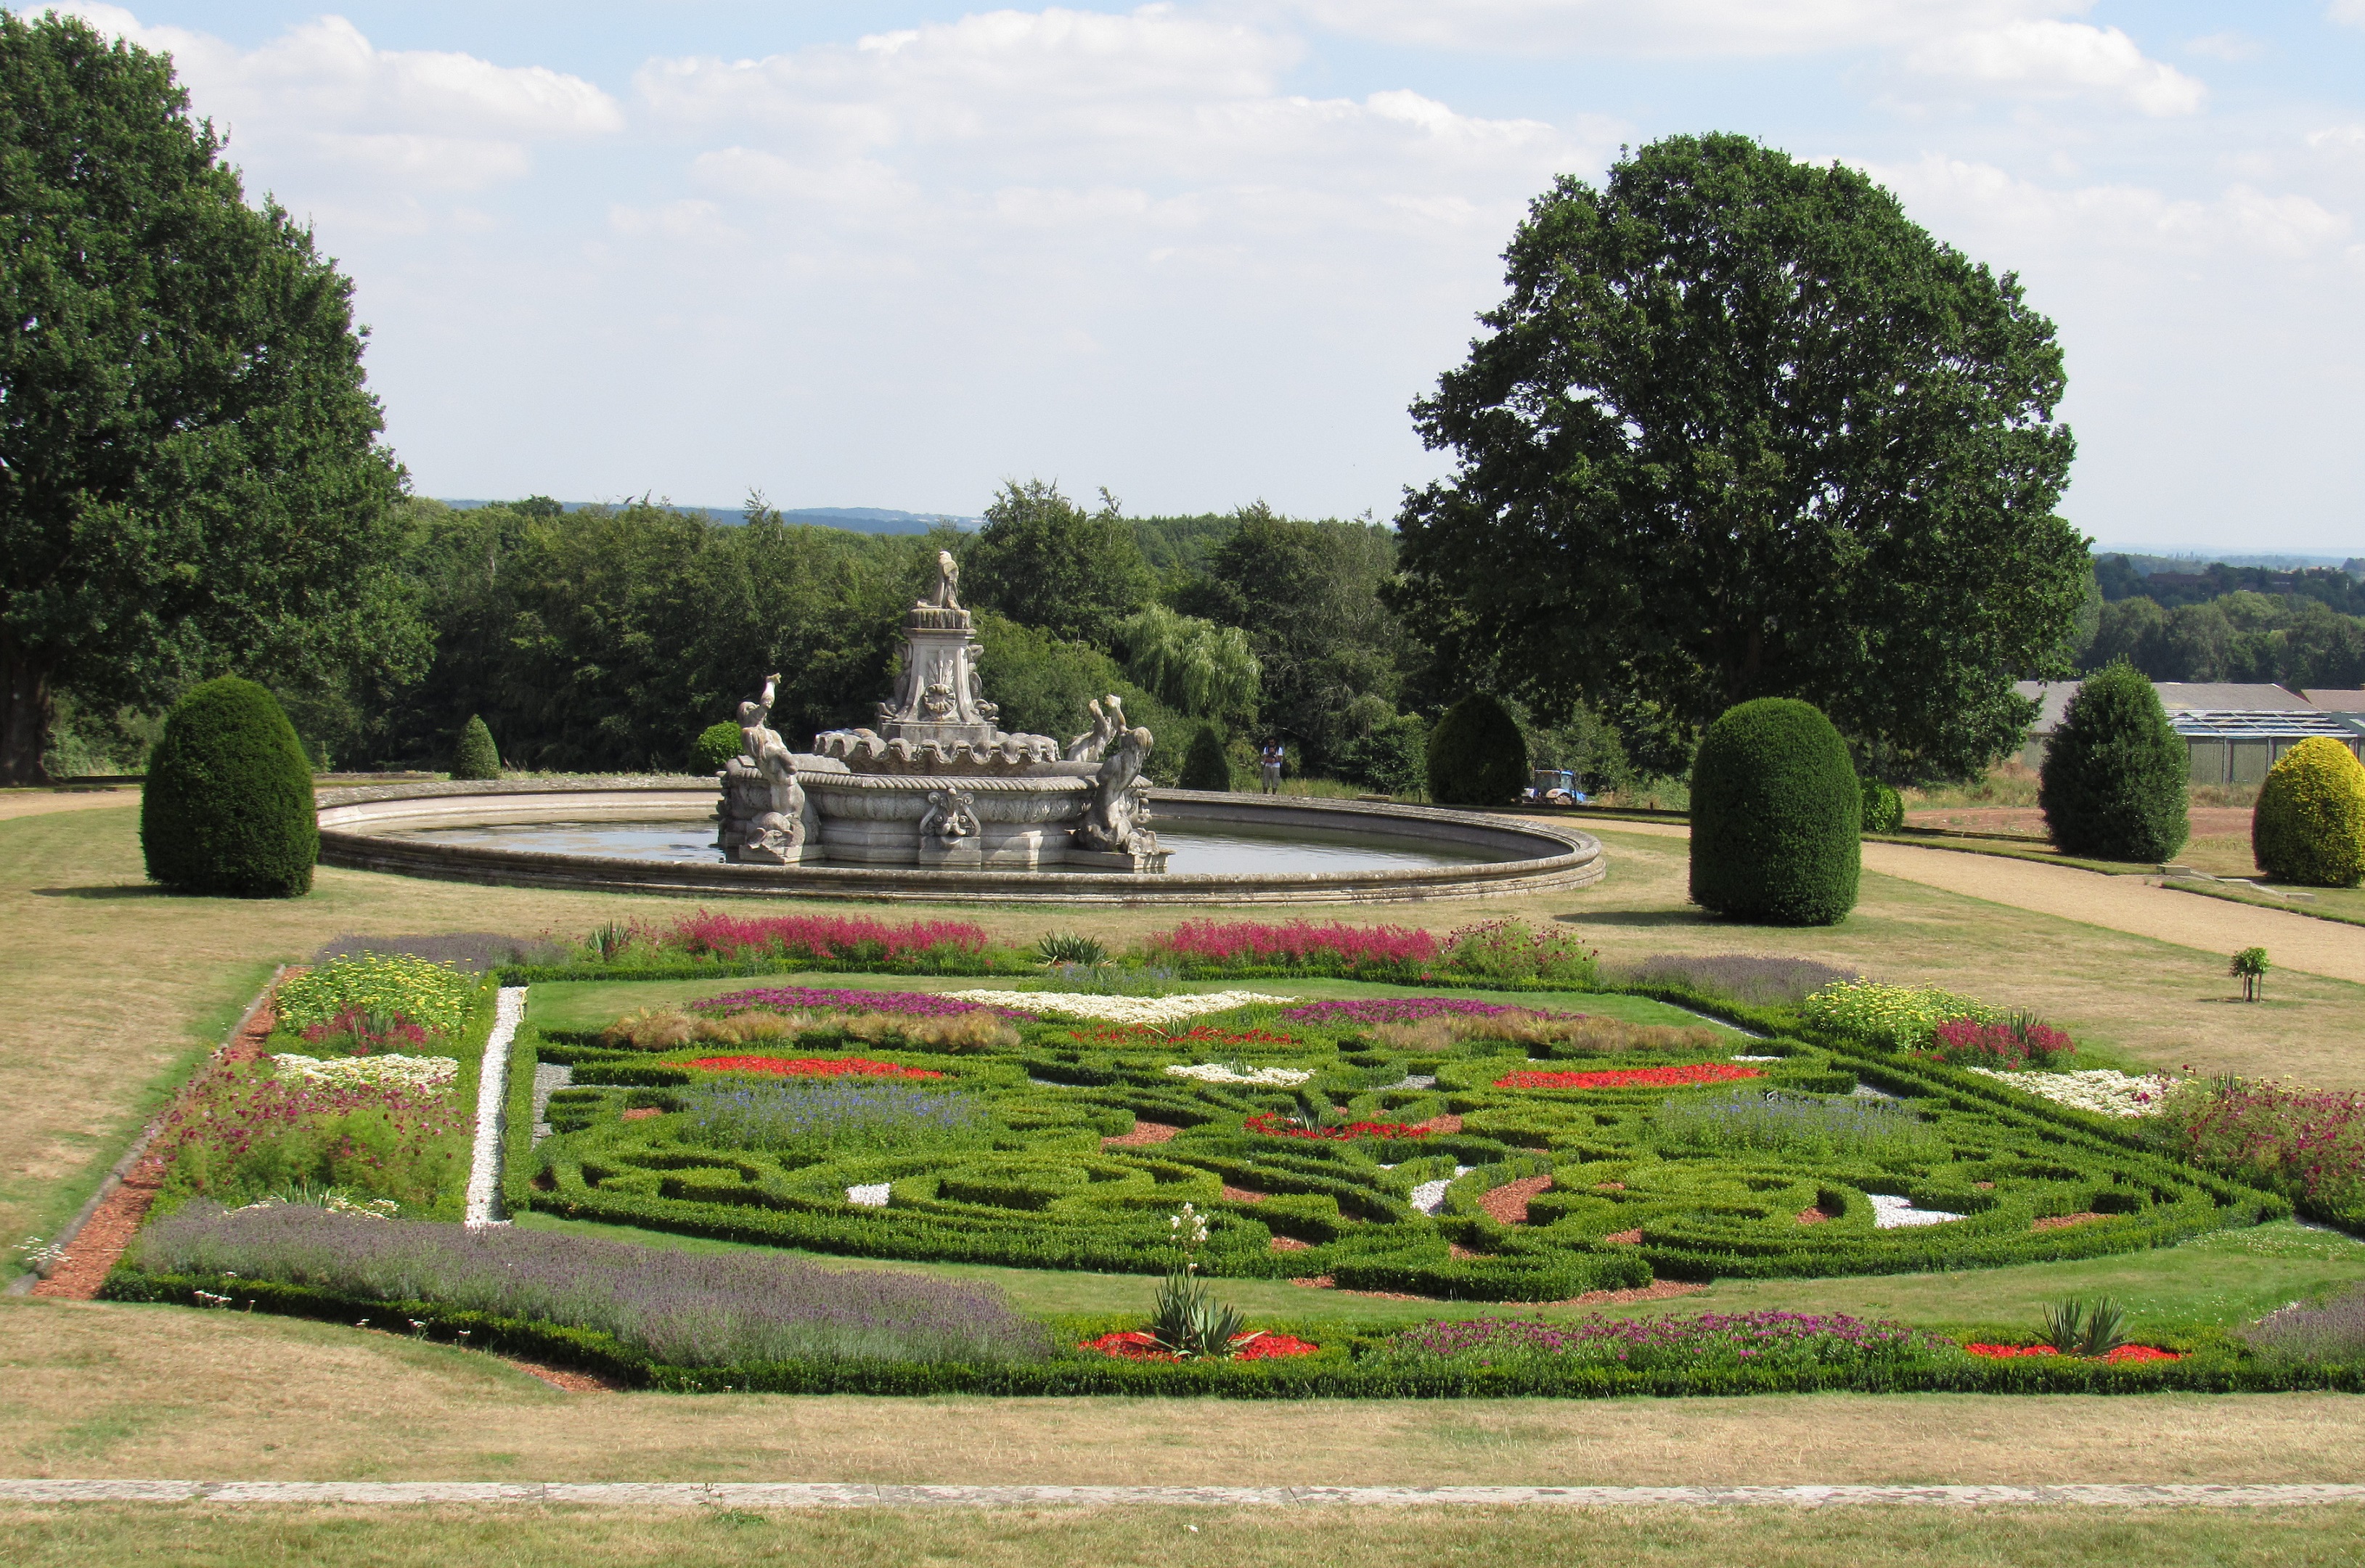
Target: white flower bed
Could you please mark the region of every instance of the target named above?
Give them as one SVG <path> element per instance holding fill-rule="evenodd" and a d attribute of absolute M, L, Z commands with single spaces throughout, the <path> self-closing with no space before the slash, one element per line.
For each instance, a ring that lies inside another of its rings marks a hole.
<path fill-rule="evenodd" d="M 1158 1025 L 1182 1022 L 1199 1015 L 1223 1012 L 1255 1003 L 1283 1003 L 1297 1001 L 1296 997 L 1231 991 L 1153 998 L 1091 994 L 975 990 L 947 993 L 953 998 L 982 1006 L 1004 1007 L 1042 1014 L 1055 1014 L 1122 1025 Z"/>
<path fill-rule="evenodd" d="M 846 1190 L 847 1201 L 856 1206 L 888 1207 L 891 1195 L 891 1182 L 849 1185 Z"/>
<path fill-rule="evenodd" d="M 1950 1212 L 1923 1210 L 1914 1207 L 1909 1198 L 1889 1194 L 1866 1194 L 1874 1209 L 1874 1225 L 1877 1229 L 1917 1227 L 1961 1220 L 1965 1215 Z"/>
<path fill-rule="evenodd" d="M 273 1057 L 277 1077 L 283 1081 L 302 1081 L 335 1087 L 360 1087 L 393 1083 L 423 1089 L 448 1085 L 456 1076 L 459 1063 L 453 1058 L 391 1055 L 324 1059 L 285 1052 Z"/>
<path fill-rule="evenodd" d="M 2134 1076 L 2111 1070 L 2090 1070 L 2062 1072 L 2027 1071 L 2009 1072 L 1974 1066 L 1967 1070 L 2001 1081 L 2036 1096 L 2080 1109 L 2112 1116 L 2131 1117 L 2152 1114 L 2176 1081 L 2171 1075 Z"/>
<path fill-rule="evenodd" d="M 1252 1070 L 1243 1072 L 1223 1064 L 1169 1065 L 1163 1070 L 1167 1074 L 1213 1083 L 1247 1084 L 1264 1086 L 1293 1087 L 1309 1081 L 1316 1075 L 1310 1070 L 1274 1067 Z"/>

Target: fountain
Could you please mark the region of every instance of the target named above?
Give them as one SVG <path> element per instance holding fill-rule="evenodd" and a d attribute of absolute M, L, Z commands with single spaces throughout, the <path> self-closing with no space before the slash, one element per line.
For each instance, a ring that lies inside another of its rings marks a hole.
<path fill-rule="evenodd" d="M 879 704 L 875 726 L 824 732 L 811 753 L 793 753 L 768 722 L 780 677 L 768 677 L 759 697 L 739 707 L 745 750 L 723 770 L 718 846 L 727 860 L 748 865 L 832 865 L 1027 870 L 1053 868 L 1142 874 L 1164 873 L 1168 857 L 1149 827 L 1148 783 L 1139 775 L 1153 741 L 1149 730 L 1129 726 L 1116 695 L 1089 704 L 1092 726 L 1063 747 L 1052 736 L 1004 734 L 995 725 L 1000 711 L 983 696 L 971 613 L 958 601 L 958 567 L 949 553 L 939 552 L 936 589 L 905 613 L 902 670 L 894 696 Z"/>

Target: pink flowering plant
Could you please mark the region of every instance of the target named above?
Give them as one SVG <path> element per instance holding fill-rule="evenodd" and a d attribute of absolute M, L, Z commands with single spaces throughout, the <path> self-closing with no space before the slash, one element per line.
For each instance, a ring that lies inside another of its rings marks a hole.
<path fill-rule="evenodd" d="M 1368 971 L 1393 973 L 1433 965 L 1441 948 L 1437 937 L 1425 930 L 1385 924 L 1357 926 L 1339 922 L 1316 923 L 1301 919 L 1284 922 L 1187 920 L 1171 931 L 1150 935 L 1146 944 L 1152 959 L 1169 961 L 1181 968 L 1223 970 L 1286 969 L 1295 972 L 1354 974 Z"/>
<path fill-rule="evenodd" d="M 2162 1148 L 2203 1170 L 2282 1194 L 2316 1214 L 2350 1226 L 2365 1221 L 2365 1092 L 2313 1090 L 2225 1075 L 2188 1080 L 2169 1093 L 2146 1125 Z"/>
<path fill-rule="evenodd" d="M 641 922 L 603 927 L 586 940 L 586 956 L 600 963 L 631 964 L 685 958 L 745 962 L 769 959 L 865 962 L 891 966 L 930 965 L 973 972 L 988 951 L 989 940 L 982 927 L 971 922 L 936 919 L 890 922 L 870 917 L 831 914 L 750 914 L 701 910 L 663 927 Z"/>
<path fill-rule="evenodd" d="M 432 1209 L 465 1189 L 475 1116 L 449 1081 L 425 1087 L 398 1081 L 363 1082 L 280 1078 L 266 1062 L 213 1069 L 196 1081 L 168 1114 L 154 1148 L 170 1164 L 158 1201 L 169 1206 L 199 1195 L 233 1206 L 290 1190 L 331 1188 L 394 1200 L 409 1209 Z"/>

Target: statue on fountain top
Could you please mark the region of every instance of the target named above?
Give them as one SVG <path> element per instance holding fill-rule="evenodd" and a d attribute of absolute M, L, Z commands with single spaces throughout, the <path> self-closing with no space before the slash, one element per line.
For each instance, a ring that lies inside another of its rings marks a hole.
<path fill-rule="evenodd" d="M 937 579 L 932 593 L 928 599 L 920 601 L 920 606 L 947 610 L 958 610 L 958 590 L 959 579 L 959 568 L 957 561 L 950 552 L 939 550 L 937 559 Z"/>

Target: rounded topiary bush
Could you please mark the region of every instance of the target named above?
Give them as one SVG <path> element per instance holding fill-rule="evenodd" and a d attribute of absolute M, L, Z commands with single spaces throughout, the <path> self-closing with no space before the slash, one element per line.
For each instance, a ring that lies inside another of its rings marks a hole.
<path fill-rule="evenodd" d="M 457 736 L 450 777 L 456 780 L 493 780 L 500 778 L 500 764 L 498 750 L 489 730 L 480 715 L 473 715 Z"/>
<path fill-rule="evenodd" d="M 1861 780 L 1860 817 L 1862 832 L 1867 834 L 1889 834 L 1898 832 L 1902 827 L 1903 805 L 1900 793 L 1894 787 L 1877 779 L 1866 778 Z"/>
<path fill-rule="evenodd" d="M 702 731 L 692 743 L 691 751 L 692 772 L 705 774 L 721 773 L 733 758 L 741 755 L 745 749 L 745 738 L 740 726 L 729 721 L 719 721 Z"/>
<path fill-rule="evenodd" d="M 1213 726 L 1203 724 L 1198 729 L 1185 755 L 1179 781 L 1179 787 L 1189 790 L 1226 791 L 1232 788 L 1232 775 L 1225 744 Z"/>
<path fill-rule="evenodd" d="M 141 840 L 149 877 L 179 891 L 243 897 L 294 897 L 308 891 L 319 846 L 311 772 L 292 726 L 275 697 L 260 684 L 225 677 L 196 687 L 174 709 L 150 760 L 142 799 Z"/>
<path fill-rule="evenodd" d="M 2272 766 L 2254 809 L 2252 834 L 2255 858 L 2259 868 L 2274 880 L 2319 887 L 2355 887 L 2365 879 L 2365 767 L 2341 741 L 2322 735 L 2300 742 Z"/>
<path fill-rule="evenodd" d="M 1484 694 L 1472 694 L 1448 708 L 1429 737 L 1426 760 L 1428 790 L 1431 801 L 1440 805 L 1501 806 L 1518 802 L 1530 778 L 1526 739 L 1518 723 L 1497 700 Z"/>
<path fill-rule="evenodd" d="M 2039 801 L 2053 845 L 2065 854 L 2123 861 L 2165 861 L 2181 848 L 2189 834 L 2188 790 L 2190 765 L 2185 744 L 2173 729 L 2150 679 L 2122 660 L 2090 677 L 2069 701 L 2046 752 L 2040 777 Z"/>
<path fill-rule="evenodd" d="M 1694 902 L 1721 914 L 1779 924 L 1831 924 L 1842 920 L 1856 902 L 1861 863 L 1861 790 L 1844 741 L 1826 716 L 1810 703 L 1789 699 L 1759 699 L 1732 708 L 1708 728 L 1696 756 L 1691 782 L 1690 890 Z"/>

